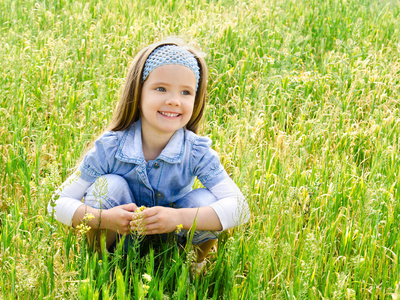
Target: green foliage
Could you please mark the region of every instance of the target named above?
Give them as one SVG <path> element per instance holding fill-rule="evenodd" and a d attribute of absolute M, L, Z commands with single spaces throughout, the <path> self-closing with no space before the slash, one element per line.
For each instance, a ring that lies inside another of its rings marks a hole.
<path fill-rule="evenodd" d="M 22 1 L 0 0 L 0 187 L 0 298 L 9 299 L 57 298 L 118 299 L 128 298 L 177 299 L 399 299 L 400 273 L 398 259 L 400 252 L 399 216 L 400 162 L 399 150 L 400 122 L 400 1 L 355 0 L 211 1 Z M 211 137 L 225 167 L 247 197 L 253 213 L 250 222 L 220 240 L 218 250 L 210 259 L 205 276 L 188 282 L 190 252 L 168 244 L 161 249 L 151 249 L 147 256 L 140 257 L 134 249 L 124 253 L 121 244 L 114 254 L 89 252 L 85 240 L 47 215 L 46 207 L 52 193 L 69 175 L 89 143 L 110 122 L 130 61 L 143 46 L 171 35 L 179 35 L 196 44 L 205 52 L 210 72 L 209 97 L 203 133 Z M 151 275 L 151 282 L 142 281 L 145 273 Z"/>

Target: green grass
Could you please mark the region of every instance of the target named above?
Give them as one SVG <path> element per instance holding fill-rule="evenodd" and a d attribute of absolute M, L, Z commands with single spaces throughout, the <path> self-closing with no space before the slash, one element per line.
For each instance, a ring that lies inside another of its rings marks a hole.
<path fill-rule="evenodd" d="M 363 0 L 301 1 L 250 1 L 238 4 L 234 1 L 81 1 L 20 1 L 0 0 L 0 210 L 0 298 L 9 299 L 101 299 L 144 298 L 143 274 L 152 275 L 147 298 L 155 299 L 399 299 L 400 277 L 399 263 L 400 247 L 400 125 L 400 2 Z M 46 207 L 51 194 L 71 172 L 87 145 L 109 123 L 130 62 L 139 50 L 150 43 L 171 35 L 179 35 L 199 45 L 205 53 L 210 72 L 208 106 L 206 112 L 203 133 L 211 137 L 225 167 L 247 197 L 253 213 L 249 223 L 233 231 L 231 237 L 221 238 L 217 252 L 211 256 L 206 275 L 188 284 L 187 276 L 191 251 L 166 245 L 161 249 L 153 249 L 141 259 L 134 249 L 124 255 L 120 247 L 113 255 L 89 253 L 84 238 L 47 216 Z"/>

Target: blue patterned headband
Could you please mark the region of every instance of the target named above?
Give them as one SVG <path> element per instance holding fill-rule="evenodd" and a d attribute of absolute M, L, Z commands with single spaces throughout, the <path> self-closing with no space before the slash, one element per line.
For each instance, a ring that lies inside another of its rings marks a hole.
<path fill-rule="evenodd" d="M 193 54 L 187 50 L 179 46 L 173 45 L 165 45 L 157 48 L 150 54 L 145 63 L 143 72 L 143 76 L 142 81 L 144 82 L 151 72 L 158 67 L 165 65 L 169 65 L 174 64 L 185 66 L 193 71 L 195 75 L 197 80 L 196 87 L 196 93 L 200 77 L 200 69 L 197 60 Z"/>

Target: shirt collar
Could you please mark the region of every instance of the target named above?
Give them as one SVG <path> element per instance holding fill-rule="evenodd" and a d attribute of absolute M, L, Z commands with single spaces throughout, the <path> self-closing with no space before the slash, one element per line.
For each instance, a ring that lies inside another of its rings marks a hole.
<path fill-rule="evenodd" d="M 141 129 L 141 119 L 130 126 L 125 132 L 120 143 L 116 154 L 116 158 L 121 161 L 131 163 L 140 164 L 144 162 L 145 160 L 142 148 Z M 185 133 L 183 127 L 182 129 L 177 130 L 171 138 L 166 146 L 161 153 L 157 158 L 165 161 L 172 164 L 176 163 L 180 163 L 182 160 L 184 149 L 184 137 Z"/>

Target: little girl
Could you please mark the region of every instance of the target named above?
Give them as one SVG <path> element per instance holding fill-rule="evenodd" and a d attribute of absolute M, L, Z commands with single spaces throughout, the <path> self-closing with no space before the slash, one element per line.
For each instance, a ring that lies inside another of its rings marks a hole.
<path fill-rule="evenodd" d="M 82 222 L 85 214 L 90 213 L 95 217 L 84 221 L 93 229 L 89 231 L 94 237 L 97 230 L 106 230 L 106 243 L 107 247 L 113 244 L 118 234 L 127 235 L 136 231 L 143 235 L 157 235 L 182 230 L 177 234 L 184 238 L 193 224 L 197 225 L 191 242 L 199 247 L 197 259 L 198 267 L 203 265 L 205 257 L 215 242 L 219 232 L 247 222 L 249 215 L 249 209 L 245 199 L 236 185 L 229 177 L 221 164 L 215 151 L 210 148 L 211 139 L 196 135 L 205 108 L 208 71 L 204 60 L 197 51 L 176 41 L 165 41 L 150 45 L 138 53 L 129 69 L 122 95 L 109 128 L 96 140 L 93 148 L 87 153 L 74 174 L 64 182 L 57 192 L 57 201 L 54 196 L 48 206 L 49 213 L 54 213 L 55 219 L 74 228 Z M 206 188 L 191 190 L 196 177 Z M 135 212 L 141 206 L 147 207 L 139 213 Z"/>

